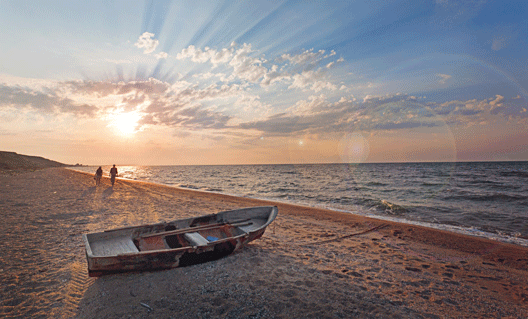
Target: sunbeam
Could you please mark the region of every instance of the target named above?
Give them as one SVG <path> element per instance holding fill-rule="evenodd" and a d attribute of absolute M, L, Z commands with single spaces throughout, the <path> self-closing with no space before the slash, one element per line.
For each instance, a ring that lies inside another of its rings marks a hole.
<path fill-rule="evenodd" d="M 0 130 L 6 147 L 16 147 L 20 128 L 31 127 L 37 132 L 57 131 L 68 121 L 73 144 L 88 140 L 105 140 L 104 133 L 128 138 L 128 142 L 147 155 L 149 145 L 158 145 L 162 158 L 152 160 L 165 163 L 172 161 L 170 154 L 181 149 L 205 150 L 213 145 L 227 155 L 200 158 L 203 163 L 224 163 L 234 158 L 262 163 L 271 157 L 257 154 L 273 154 L 284 161 L 347 161 L 357 157 L 361 162 L 462 160 L 521 159 L 528 157 L 527 132 L 527 73 L 514 63 L 528 50 L 521 40 L 527 38 L 524 28 L 485 28 L 479 12 L 496 12 L 494 3 L 403 3 L 391 1 L 373 4 L 350 1 L 321 2 L 271 1 L 244 2 L 199 0 L 192 3 L 176 1 L 149 1 L 123 6 L 77 5 L 78 20 L 55 20 L 29 13 L 20 22 L 5 14 L 0 14 L 18 32 L 3 35 L 4 50 L 0 92 L 0 115 L 6 120 Z M 31 33 L 21 22 L 41 26 L 50 33 L 49 43 Z M 359 151 L 350 140 L 351 132 L 361 137 L 369 152 Z M 522 25 L 522 9 L 515 13 L 502 13 L 514 25 Z M 14 4 L 4 11 L 21 18 L 21 7 Z M 285 158 L 281 150 L 290 149 L 294 144 L 301 152 Z M 48 145 L 58 133 L 37 133 Z M 98 18 L 93 22 L 87 17 L 115 15 L 111 23 Z M 478 37 L 466 29 L 467 23 L 474 23 L 474 30 L 482 29 Z M 38 64 L 28 55 L 35 50 L 43 57 Z M 61 16 L 61 9 L 51 6 L 49 10 Z M 42 9 L 42 5 L 34 3 L 35 13 Z M 62 32 L 65 23 L 69 23 L 67 33 Z M 392 146 L 396 138 L 401 149 Z M 20 39 L 27 41 L 16 46 Z"/>

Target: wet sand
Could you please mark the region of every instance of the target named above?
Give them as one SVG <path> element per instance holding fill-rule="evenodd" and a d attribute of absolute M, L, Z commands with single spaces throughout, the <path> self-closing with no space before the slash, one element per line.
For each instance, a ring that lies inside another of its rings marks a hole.
<path fill-rule="evenodd" d="M 1 213 L 0 238 L 3 247 L 0 251 L 0 317 L 87 318 L 481 318 L 528 318 L 528 248 L 426 228 L 377 220 L 339 212 L 180 189 L 145 183 L 121 180 L 112 188 L 105 177 L 101 186 L 96 187 L 92 176 L 60 168 L 55 168 L 14 175 L 0 175 L 0 209 Z M 275 204 L 279 207 L 279 215 L 261 239 L 225 258 L 209 263 L 162 271 L 111 275 L 95 279 L 88 277 L 81 233 L 182 218 L 242 207 Z"/>

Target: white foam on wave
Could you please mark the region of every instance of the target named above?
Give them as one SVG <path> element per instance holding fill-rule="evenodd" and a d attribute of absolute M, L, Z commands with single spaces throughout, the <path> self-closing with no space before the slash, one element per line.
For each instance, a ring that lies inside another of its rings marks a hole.
<path fill-rule="evenodd" d="M 528 247 L 528 240 L 523 238 L 507 235 L 487 232 L 474 227 L 466 227 L 460 226 L 426 222 L 409 220 L 402 218 L 372 214 L 359 211 L 351 211 L 338 209 L 324 205 L 315 205 L 313 206 L 331 210 L 348 213 L 359 215 L 375 219 L 384 220 L 394 222 L 431 228 L 467 235 L 489 239 L 501 242 L 519 245 Z"/>

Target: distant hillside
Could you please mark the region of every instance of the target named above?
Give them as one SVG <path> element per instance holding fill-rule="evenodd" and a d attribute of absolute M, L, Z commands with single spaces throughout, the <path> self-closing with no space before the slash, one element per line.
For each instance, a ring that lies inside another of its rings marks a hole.
<path fill-rule="evenodd" d="M 11 171 L 22 170 L 30 170 L 47 168 L 52 167 L 59 167 L 66 166 L 65 164 L 43 158 L 44 157 L 21 155 L 14 152 L 10 152 L 0 151 L 0 171 L 6 171 L 13 170 Z"/>

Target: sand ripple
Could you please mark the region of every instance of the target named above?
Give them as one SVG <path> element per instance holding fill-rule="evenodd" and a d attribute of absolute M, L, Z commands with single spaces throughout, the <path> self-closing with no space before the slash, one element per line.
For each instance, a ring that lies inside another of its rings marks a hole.
<path fill-rule="evenodd" d="M 0 317 L 10 318 L 29 317 L 46 317 L 65 318 L 72 317 L 84 292 L 93 280 L 86 276 L 84 257 L 80 234 L 85 231 L 89 220 L 84 212 L 76 212 L 71 210 L 78 198 L 68 195 L 67 187 L 72 186 L 70 181 L 60 180 L 56 174 L 51 180 L 42 172 L 31 173 L 29 181 L 25 173 L 3 181 L 5 200 L 0 203 L 0 209 L 3 213 L 3 220 L 0 226 L 0 241 L 4 243 L 0 257 L 0 284 L 2 293 L 0 313 Z"/>

